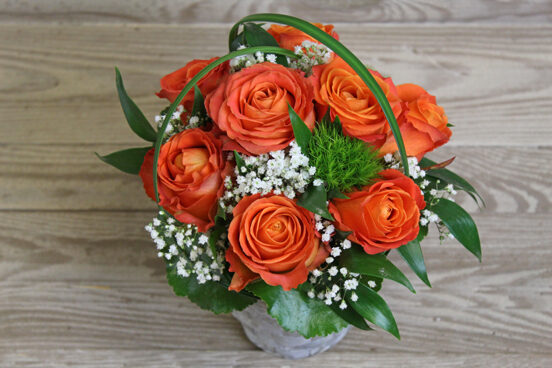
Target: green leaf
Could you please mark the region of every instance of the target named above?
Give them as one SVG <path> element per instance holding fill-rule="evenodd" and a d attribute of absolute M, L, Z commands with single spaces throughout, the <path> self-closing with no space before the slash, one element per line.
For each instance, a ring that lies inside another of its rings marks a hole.
<path fill-rule="evenodd" d="M 116 85 L 121 105 L 130 128 L 140 137 L 147 141 L 153 142 L 157 139 L 157 134 L 138 107 L 128 95 L 124 87 L 121 75 L 119 70 L 115 67 L 116 75 Z"/>
<path fill-rule="evenodd" d="M 245 34 L 243 31 L 235 37 L 232 41 L 230 45 L 230 51 L 237 51 L 240 46 L 246 46 L 247 43 L 245 38 Z"/>
<path fill-rule="evenodd" d="M 127 149 L 119 151 L 109 154 L 105 156 L 101 156 L 97 153 L 95 153 L 101 160 L 110 165 L 126 173 L 138 175 L 145 156 L 148 151 L 152 149 L 152 147 L 144 147 L 142 148 L 135 148 Z"/>
<path fill-rule="evenodd" d="M 310 185 L 306 190 L 299 198 L 296 204 L 306 209 L 327 219 L 332 221 L 334 220 L 333 216 L 329 213 L 327 203 L 327 194 L 324 185 L 316 186 Z"/>
<path fill-rule="evenodd" d="M 407 244 L 402 246 L 397 249 L 399 253 L 405 261 L 414 272 L 427 286 L 432 287 L 428 278 L 426 267 L 423 256 L 419 241 L 416 239 Z"/>
<path fill-rule="evenodd" d="M 373 330 L 368 325 L 362 316 L 351 307 L 344 309 L 340 309 L 338 303 L 334 303 L 329 306 L 334 312 L 336 314 L 344 320 L 350 324 L 360 329 L 365 330 Z"/>
<path fill-rule="evenodd" d="M 453 172 L 445 168 L 429 170 L 425 173 L 429 176 L 439 179 L 447 184 L 452 184 L 458 189 L 462 190 L 469 194 L 477 204 L 485 207 L 485 203 L 483 199 L 473 186 L 466 180 Z M 436 162 L 424 157 L 419 164 L 420 167 L 428 167 L 436 164 Z"/>
<path fill-rule="evenodd" d="M 355 303 L 347 297 L 349 305 L 350 305 L 361 315 L 367 320 L 387 331 L 400 340 L 400 335 L 394 318 L 386 302 L 378 294 L 367 286 L 361 283 L 360 282 L 355 292 L 359 298 Z"/>
<path fill-rule="evenodd" d="M 296 142 L 304 155 L 308 155 L 308 149 L 309 143 L 312 138 L 312 133 L 307 126 L 288 103 L 288 107 L 289 115 L 293 130 Z"/>
<path fill-rule="evenodd" d="M 467 249 L 481 261 L 481 250 L 479 234 L 475 223 L 472 218 L 464 209 L 454 202 L 444 198 L 441 198 L 438 202 L 431 207 L 431 211 L 435 212 L 447 227 L 452 235 Z"/>
<path fill-rule="evenodd" d="M 215 216 L 215 222 L 216 222 L 220 219 L 224 221 L 225 219 L 226 221 L 226 213 L 225 209 L 220 206 L 220 204 L 219 204 L 216 215 Z"/>
<path fill-rule="evenodd" d="M 273 46 L 277 47 L 279 46 L 277 42 L 274 37 L 263 28 L 261 26 L 254 23 L 245 23 L 243 32 L 248 46 Z M 288 68 L 288 64 L 286 56 L 281 55 L 276 55 L 276 59 L 277 63 L 282 65 Z"/>
<path fill-rule="evenodd" d="M 194 87 L 194 102 L 191 114 L 191 116 L 196 116 L 200 118 L 200 119 L 205 117 L 208 115 L 207 114 L 204 103 L 204 99 L 202 94 L 198 86 L 196 84 Z"/>
<path fill-rule="evenodd" d="M 246 167 L 245 161 L 244 160 L 238 152 L 234 150 L 234 156 L 236 164 L 237 169 L 238 167 L 238 171 L 241 175 L 242 172 L 241 169 L 245 167 Z"/>
<path fill-rule="evenodd" d="M 344 251 L 339 258 L 340 265 L 345 267 L 351 272 L 393 280 L 407 287 L 411 292 L 415 293 L 414 289 L 407 277 L 390 261 L 383 254 L 370 255 L 364 252 L 360 245 L 354 244 L 351 248 Z"/>
<path fill-rule="evenodd" d="M 283 329 L 287 331 L 296 331 L 307 339 L 316 336 L 326 336 L 340 330 L 349 324 L 345 321 L 320 300 L 310 298 L 303 292 L 297 289 L 293 289 L 289 291 L 285 291 L 279 286 L 271 286 L 261 281 L 248 284 L 247 289 L 263 300 L 268 306 L 267 310 L 270 315 L 275 318 Z"/>
<path fill-rule="evenodd" d="M 216 249 L 216 243 L 220 238 L 221 234 L 225 231 L 225 226 L 226 225 L 218 223 L 220 224 L 216 224 L 211 233 L 208 239 L 208 243 L 210 247 L 212 254 L 215 255 L 217 254 Z"/>
<path fill-rule="evenodd" d="M 199 284 L 193 276 L 185 278 L 177 274 L 175 265 L 167 265 L 167 277 L 169 285 L 173 288 L 175 294 L 179 296 L 187 296 L 193 303 L 197 304 L 200 308 L 212 311 L 216 314 L 224 313 L 228 313 L 234 310 L 241 310 L 258 301 L 255 298 L 231 291 L 219 283 L 212 281 L 208 281 L 203 284 Z"/>
<path fill-rule="evenodd" d="M 328 199 L 336 198 L 343 199 L 349 199 L 349 197 L 340 191 L 336 189 L 332 189 L 327 193 Z"/>

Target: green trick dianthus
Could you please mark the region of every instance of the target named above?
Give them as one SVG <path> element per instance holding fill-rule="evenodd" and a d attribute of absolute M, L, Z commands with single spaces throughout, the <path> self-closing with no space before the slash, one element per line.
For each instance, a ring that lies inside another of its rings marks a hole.
<path fill-rule="evenodd" d="M 341 125 L 338 121 L 332 123 L 326 120 L 317 124 L 313 132 L 313 136 L 309 143 L 309 155 L 310 165 L 316 166 L 316 176 L 326 182 L 329 190 L 335 189 L 344 192 L 350 191 L 353 187 L 358 187 L 366 185 L 376 178 L 383 167 L 378 155 L 377 150 L 360 140 L 353 137 L 343 136 Z"/>

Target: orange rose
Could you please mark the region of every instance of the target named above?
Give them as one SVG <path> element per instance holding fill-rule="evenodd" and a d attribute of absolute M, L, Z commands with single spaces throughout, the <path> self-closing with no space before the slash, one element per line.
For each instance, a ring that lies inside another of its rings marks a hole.
<path fill-rule="evenodd" d="M 310 79 L 315 89 L 315 99 L 319 107 L 319 118 L 323 115 L 329 106 L 332 120 L 337 115 L 341 121 L 344 133 L 370 143 L 377 147 L 382 145 L 390 128 L 382 110 L 374 96 L 370 90 L 361 79 L 343 59 L 336 57 L 328 64 L 313 67 L 313 74 Z M 390 78 L 383 78 L 378 72 L 370 71 L 385 94 L 396 116 L 400 116 L 401 106 L 395 86 Z"/>
<path fill-rule="evenodd" d="M 284 67 L 280 65 L 267 62 L 251 66 L 233 74 L 205 99 L 205 105 L 208 113 L 214 122 L 232 140 L 224 144 L 224 150 L 236 150 L 255 155 L 285 148 L 294 139 L 294 135 L 288 112 L 289 103 L 312 131 L 315 120 L 313 105 L 313 95 L 312 88 L 303 76 L 302 72 Z"/>
<path fill-rule="evenodd" d="M 186 85 L 199 71 L 212 62 L 219 58 L 218 57 L 207 60 L 196 59 L 189 62 L 184 67 L 164 76 L 160 81 L 161 87 L 161 91 L 155 94 L 159 97 L 168 99 L 172 103 Z M 228 63 L 226 62 L 211 70 L 207 75 L 200 79 L 199 83 L 197 84 L 203 95 L 208 94 L 218 86 L 228 73 Z M 192 89 L 184 98 L 181 103 L 188 112 L 192 111 L 194 99 L 194 90 Z"/>
<path fill-rule="evenodd" d="M 302 42 L 306 40 L 314 42 L 319 43 L 318 41 L 292 26 L 283 26 L 274 24 L 267 30 L 276 40 L 281 47 L 290 50 L 294 51 L 294 47 L 302 44 Z M 331 25 L 325 25 L 318 23 L 312 23 L 317 27 L 336 39 L 339 40 L 339 36 L 334 30 L 334 26 L 330 24 Z"/>
<path fill-rule="evenodd" d="M 206 232 L 213 224 L 217 209 L 218 199 L 224 191 L 223 181 L 226 176 L 231 174 L 233 168 L 223 157 L 221 142 L 210 133 L 197 128 L 185 130 L 175 135 L 161 147 L 158 163 L 158 188 L 160 199 L 160 204 L 180 222 L 197 225 L 199 232 Z M 140 173 L 147 194 L 155 200 L 152 171 L 153 167 L 153 149 L 148 152 L 141 168 Z"/>
<path fill-rule="evenodd" d="M 398 96 L 404 103 L 406 108 L 399 119 L 400 128 L 405 145 L 407 155 L 412 156 L 416 156 L 419 160 L 428 152 L 448 142 L 452 134 L 451 130 L 447 127 L 448 121 L 443 108 L 436 104 L 436 98 L 428 93 L 421 87 L 414 84 L 403 84 L 398 87 Z M 396 152 L 398 149 L 393 135 L 389 133 L 386 141 L 380 150 L 381 155 Z"/>
<path fill-rule="evenodd" d="M 346 194 L 350 199 L 333 199 L 329 209 L 336 220 L 337 228 L 343 231 L 352 231 L 348 238 L 352 241 L 361 245 L 367 254 L 375 254 L 399 247 L 416 238 L 419 231 L 420 210 L 425 207 L 425 202 L 419 187 L 410 179 L 397 170 L 389 169 L 379 173 L 382 179 L 370 186 L 366 186 L 359 191 Z"/>
<path fill-rule="evenodd" d="M 274 195 L 262 197 L 259 194 L 245 197 L 239 202 L 233 211 L 233 218 L 228 230 L 228 238 L 230 246 L 226 254 L 226 259 L 230 264 L 229 270 L 235 274 L 228 289 L 237 291 L 241 290 L 251 281 L 260 277 L 268 284 L 273 286 L 280 285 L 286 291 L 296 287 L 307 280 L 309 272 L 320 265 L 328 255 L 328 250 L 321 244 L 314 227 L 315 223 L 313 214 L 286 197 Z"/>

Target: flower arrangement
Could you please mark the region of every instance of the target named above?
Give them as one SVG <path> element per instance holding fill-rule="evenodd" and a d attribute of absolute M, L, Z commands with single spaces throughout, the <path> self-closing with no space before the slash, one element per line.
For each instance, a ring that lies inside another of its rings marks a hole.
<path fill-rule="evenodd" d="M 420 245 L 432 223 L 442 239 L 456 239 L 480 260 L 481 252 L 477 227 L 468 213 L 453 201 L 457 191 L 466 191 L 477 203 L 483 202 L 473 187 L 465 180 L 446 168 L 453 159 L 437 164 L 424 155 L 449 142 L 452 126 L 433 95 L 415 84 L 396 85 L 392 79 L 364 66 L 340 41 L 332 25 L 312 24 L 290 16 L 258 13 L 244 18 L 231 29 L 229 40 L 230 53 L 222 57 L 192 61 L 161 79 L 161 89 L 156 95 L 171 102 L 155 119 L 155 130 L 125 91 L 120 73 L 116 69 L 116 83 L 122 108 L 133 132 L 153 145 L 116 152 L 99 158 L 121 170 L 141 177 L 147 195 L 159 205 L 159 213 L 146 228 L 167 268 L 167 278 L 175 293 L 217 314 L 243 309 L 259 300 L 265 301 L 269 313 L 287 331 L 295 331 L 306 338 L 329 335 L 349 325 L 368 330 L 373 323 L 399 338 L 399 331 L 389 307 L 378 293 L 384 279 L 392 280 L 415 292 L 409 280 L 386 256 L 395 249 L 421 280 L 430 287 Z M 264 27 L 254 22 L 280 23 Z"/>

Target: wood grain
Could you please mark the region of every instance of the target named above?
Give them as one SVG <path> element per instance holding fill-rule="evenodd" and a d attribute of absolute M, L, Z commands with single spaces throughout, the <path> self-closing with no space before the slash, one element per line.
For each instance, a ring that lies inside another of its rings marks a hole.
<path fill-rule="evenodd" d="M 73 366 L 95 368 L 110 368 L 127 366 L 169 367 L 227 367 L 256 368 L 283 367 L 310 368 L 314 366 L 322 368 L 350 368 L 442 367 L 499 368 L 524 368 L 549 367 L 552 362 L 552 355 L 546 354 L 398 354 L 378 354 L 351 352 L 329 352 L 301 361 L 290 362 L 258 351 L 218 351 L 162 350 L 155 349 L 147 350 L 98 349 L 86 350 L 57 349 L 45 351 L 27 348 L 1 352 L 0 355 L 8 365 L 20 365 L 30 368 L 56 368 L 60 366 Z"/>
<path fill-rule="evenodd" d="M 477 22 L 510 24 L 514 23 L 533 24 L 537 22 L 548 23 L 552 18 L 552 4 L 546 0 L 506 1 L 494 0 L 466 0 L 462 1 L 446 0 L 329 0 L 262 0 L 226 0 L 165 0 L 161 1 L 131 0 L 116 2 L 108 0 L 81 1 L 53 0 L 0 0 L 0 22 L 50 22 L 61 23 L 106 22 L 180 23 L 184 24 L 214 22 L 234 23 L 244 16 L 252 13 L 273 12 L 288 14 L 313 21 L 330 23 L 343 22 L 351 23 L 424 22 Z"/>
<path fill-rule="evenodd" d="M 0 349 L 14 350 L 31 348 L 46 351 L 57 349 L 186 349 L 192 351 L 216 350 L 225 351 L 251 350 L 252 346 L 244 337 L 239 325 L 231 316 L 216 316 L 193 305 L 187 299 L 174 296 L 166 283 L 163 262 L 156 258 L 154 245 L 147 240 L 142 226 L 150 219 L 151 213 L 123 212 L 18 212 L 2 211 L 0 215 L 0 314 Z M 548 354 L 552 348 L 552 280 L 550 239 L 542 236 L 542 231 L 552 220 L 552 214 L 531 214 L 520 216 L 476 214 L 483 242 L 483 260 L 481 264 L 457 243 L 440 244 L 433 236 L 424 243 L 424 252 L 434 289 L 425 288 L 406 268 L 395 252 L 391 259 L 407 272 L 418 292 L 415 296 L 401 285 L 387 282 L 382 293 L 392 309 L 400 327 L 402 338 L 400 342 L 382 331 L 370 332 L 352 331 L 334 351 L 379 354 L 397 353 L 458 354 Z"/>
<path fill-rule="evenodd" d="M 0 145 L 0 173 L 2 180 L 0 187 L 0 209 L 21 210 L 154 210 L 154 203 L 146 197 L 139 177 L 122 173 L 100 161 L 92 152 L 105 154 L 128 147 L 124 146 L 98 143 L 86 145 Z M 487 203 L 486 213 L 549 213 L 552 209 L 552 178 L 549 174 L 552 170 L 552 148 L 490 147 L 460 147 L 445 147 L 428 156 L 440 161 L 456 156 L 455 161 L 450 168 L 464 176 L 481 192 Z M 478 212 L 477 206 L 467 196 L 459 196 L 460 203 L 473 213 Z"/>
<path fill-rule="evenodd" d="M 154 96 L 161 76 L 180 67 L 192 58 L 207 58 L 225 52 L 228 27 L 219 25 L 181 26 L 137 25 L 14 25 L 0 24 L 0 115 L 6 123 L 0 125 L 0 143 L 111 143 L 128 144 L 138 142 L 126 125 L 116 97 L 113 66 L 119 66 L 130 94 L 150 119 L 167 104 Z M 545 123 L 552 114 L 552 105 L 549 100 L 552 93 L 552 26 L 529 27 L 466 25 L 364 25 L 340 25 L 341 38 L 360 58 L 386 74 L 392 75 L 397 84 L 408 82 L 420 84 L 437 96 L 455 127 L 451 145 L 492 145 L 549 146 L 552 141 L 552 125 Z"/>

